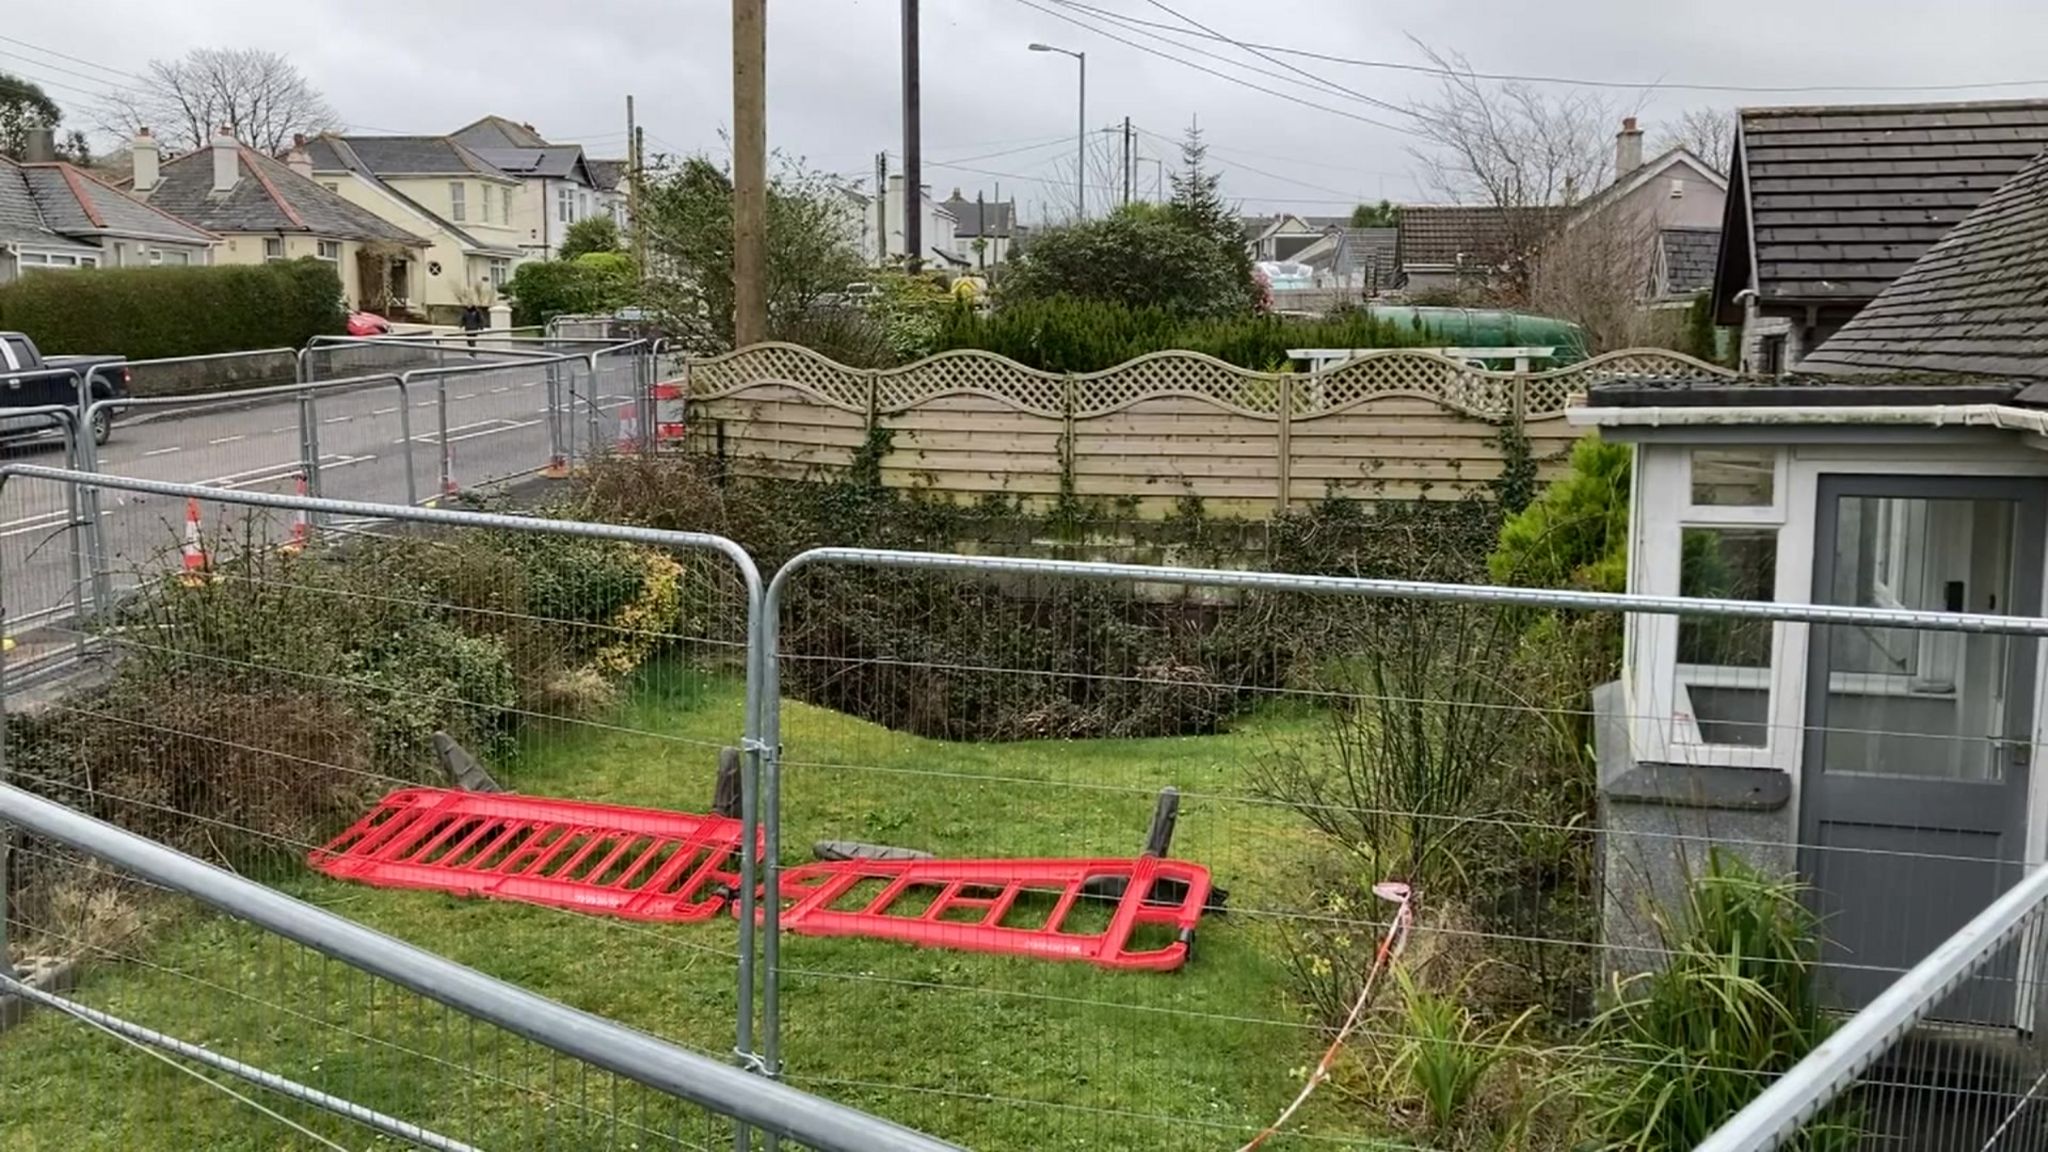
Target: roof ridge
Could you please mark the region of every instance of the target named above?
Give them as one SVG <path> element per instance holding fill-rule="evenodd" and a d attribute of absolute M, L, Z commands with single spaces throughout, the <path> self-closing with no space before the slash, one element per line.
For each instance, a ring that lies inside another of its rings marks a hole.
<path fill-rule="evenodd" d="M 2048 98 L 2015 98 L 2006 100 L 1837 104 L 1817 105 L 1771 105 L 1745 106 L 1737 109 L 1738 119 L 1754 115 L 1863 115 L 1875 112 L 1924 112 L 1967 111 L 2027 108 L 2048 111 Z"/>
<path fill-rule="evenodd" d="M 249 161 L 251 171 L 275 205 L 294 225 L 303 230 L 311 230 L 295 207 L 289 203 L 258 162 L 260 158 L 256 152 L 238 141 L 236 147 L 241 157 Z"/>

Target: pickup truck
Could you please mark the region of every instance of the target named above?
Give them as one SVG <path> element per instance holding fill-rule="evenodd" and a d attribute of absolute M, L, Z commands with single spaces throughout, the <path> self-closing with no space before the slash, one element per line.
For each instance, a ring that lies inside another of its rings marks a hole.
<path fill-rule="evenodd" d="M 0 422 L 0 437 L 10 438 L 52 430 L 46 417 L 8 417 L 5 409 L 58 405 L 76 408 L 79 402 L 79 380 L 90 378 L 92 399 L 126 399 L 130 375 L 121 356 L 43 356 L 25 333 L 0 331 Z M 113 408 L 100 408 L 93 417 L 91 432 L 95 444 L 105 444 L 112 434 Z"/>

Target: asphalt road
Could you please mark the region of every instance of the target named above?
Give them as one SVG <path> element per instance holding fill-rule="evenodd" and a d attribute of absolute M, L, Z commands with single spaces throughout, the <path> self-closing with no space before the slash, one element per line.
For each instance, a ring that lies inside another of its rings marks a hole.
<path fill-rule="evenodd" d="M 423 501 L 439 496 L 443 422 L 453 479 L 463 490 L 484 487 L 536 472 L 550 460 L 546 368 L 530 363 L 504 363 L 433 382 L 415 381 L 403 403 L 396 385 L 347 386 L 315 392 L 321 496 L 379 503 L 407 503 L 409 463 L 413 494 Z M 105 474 L 290 494 L 301 470 L 299 401 L 290 395 L 258 401 L 243 399 L 131 409 L 99 452 L 99 470 Z M 0 599 L 10 626 L 62 615 L 73 599 L 73 552 L 83 534 L 68 531 L 67 485 L 16 477 L 0 491 Z M 111 490 L 102 490 L 100 513 L 107 571 L 116 589 L 178 565 L 186 509 L 180 500 Z M 560 418 L 580 457 L 589 449 L 591 392 L 599 415 L 596 442 L 609 445 L 618 440 L 620 409 L 632 403 L 634 361 L 621 357 L 603 361 L 595 390 L 585 367 L 576 367 L 574 409 Z M 202 502 L 202 536 L 235 538 L 250 530 L 281 543 L 292 531 L 287 515 Z M 60 444 L 19 446 L 6 452 L 10 461 L 65 467 Z"/>

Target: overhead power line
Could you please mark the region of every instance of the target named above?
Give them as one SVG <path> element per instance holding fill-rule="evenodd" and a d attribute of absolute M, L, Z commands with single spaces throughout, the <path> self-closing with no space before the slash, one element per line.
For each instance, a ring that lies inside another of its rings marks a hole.
<path fill-rule="evenodd" d="M 1281 45 L 1238 41 L 1217 33 L 1195 31 L 1176 25 L 1122 14 L 1075 0 L 1046 0 L 1053 4 L 1125 25 L 1138 25 L 1190 38 L 1221 41 L 1249 49 L 1351 66 L 1408 72 L 1444 77 L 1465 77 L 1488 80 L 1644 91 L 1673 90 L 1764 94 L 1882 92 L 1905 93 L 2019 88 L 2048 86 L 2048 77 L 1959 83 L 1925 84 L 1764 85 L 1675 81 L 1630 81 L 1538 74 L 1506 73 L 1454 69 L 1433 65 L 1356 58 Z"/>
<path fill-rule="evenodd" d="M 1406 135 L 1417 135 L 1412 130 L 1343 109 L 1315 102 L 1291 93 L 1267 87 L 1130 39 L 1032 0 L 1015 0 L 1020 4 L 1122 44 L 1240 86 L 1289 101 L 1296 104 Z M 1051 0 L 1053 4 L 1063 0 Z"/>
<path fill-rule="evenodd" d="M 1227 35 L 1175 9 L 1161 0 L 1147 0 L 1152 6 L 1207 35 L 1225 41 L 1254 56 L 1285 69 L 1338 94 L 1402 115 L 1413 116 L 1413 112 L 1398 105 L 1358 91 L 1321 76 L 1297 65 L 1288 63 L 1259 48 Z"/>

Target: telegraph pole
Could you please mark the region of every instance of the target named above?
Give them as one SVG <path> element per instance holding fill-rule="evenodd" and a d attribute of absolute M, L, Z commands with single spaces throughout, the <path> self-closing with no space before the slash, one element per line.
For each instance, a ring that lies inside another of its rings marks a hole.
<path fill-rule="evenodd" d="M 640 131 L 636 124 L 634 95 L 628 93 L 626 99 L 627 143 L 628 147 L 627 170 L 627 184 L 628 214 L 631 227 L 630 245 L 640 277 L 644 281 L 646 274 L 646 257 L 643 225 L 642 156 Z"/>
<path fill-rule="evenodd" d="M 888 258 L 887 248 L 888 218 L 886 195 L 888 172 L 888 160 L 886 150 L 876 154 L 875 182 L 876 194 L 876 214 L 875 219 L 877 243 L 875 267 L 887 266 Z"/>
<path fill-rule="evenodd" d="M 1133 175 L 1132 130 L 1130 118 L 1126 116 L 1123 121 L 1122 138 L 1122 184 L 1122 202 L 1126 207 L 1131 203 L 1133 191 Z"/>
<path fill-rule="evenodd" d="M 908 272 L 914 274 L 920 271 L 922 261 L 920 83 L 919 50 L 919 0 L 901 0 L 901 8 L 904 184 L 903 201 L 905 246 Z"/>
<path fill-rule="evenodd" d="M 766 339 L 765 230 L 767 212 L 765 106 L 765 0 L 732 0 L 734 132 L 734 341 L 737 348 Z"/>

